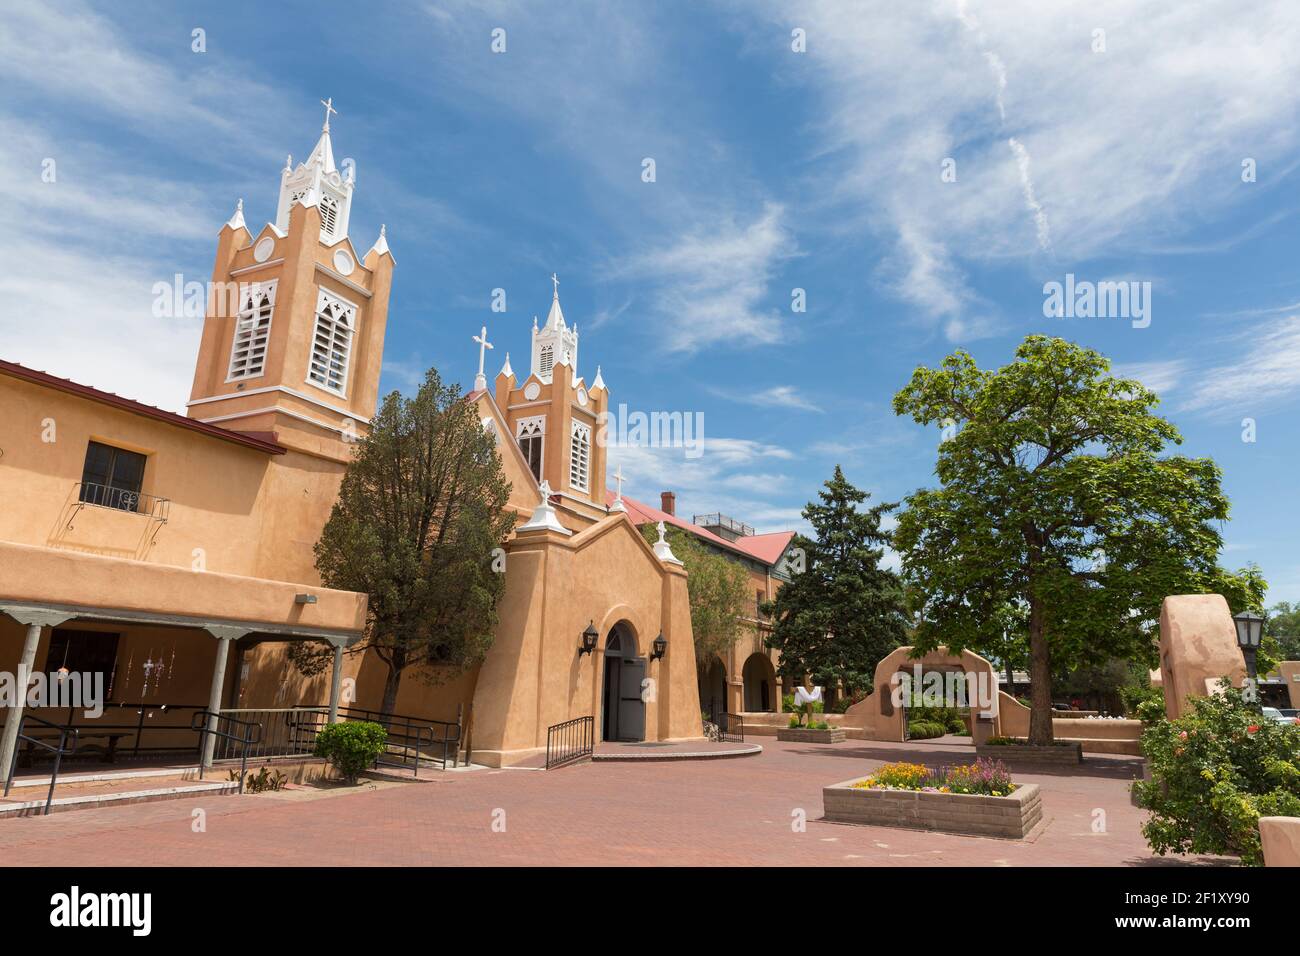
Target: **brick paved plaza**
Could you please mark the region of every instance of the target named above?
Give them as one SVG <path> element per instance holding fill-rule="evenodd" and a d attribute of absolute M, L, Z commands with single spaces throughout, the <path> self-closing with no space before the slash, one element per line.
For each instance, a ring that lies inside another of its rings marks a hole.
<path fill-rule="evenodd" d="M 1073 774 L 1019 772 L 1017 780 L 1038 783 L 1043 791 L 1045 826 L 1024 842 L 821 823 L 821 786 L 864 774 L 883 761 L 908 759 L 933 765 L 971 761 L 974 749 L 955 738 L 912 744 L 854 741 L 832 746 L 785 743 L 761 737 L 764 753 L 754 757 L 692 762 L 582 764 L 553 772 L 517 770 L 432 774 L 428 783 L 373 782 L 346 793 L 300 789 L 278 794 L 213 797 L 0 821 L 0 853 L 9 865 L 574 865 L 1051 865 L 1074 866 L 1169 864 L 1178 860 L 1152 858 L 1138 829 L 1144 814 L 1129 802 L 1128 784 L 1141 765 L 1135 758 L 1093 756 Z M 206 833 L 191 832 L 192 810 L 206 810 Z M 806 832 L 794 832 L 792 813 L 799 808 L 807 812 Z M 1096 810 L 1105 811 L 1105 833 L 1092 832 Z M 494 832 L 493 820 L 504 821 L 504 832 Z"/>

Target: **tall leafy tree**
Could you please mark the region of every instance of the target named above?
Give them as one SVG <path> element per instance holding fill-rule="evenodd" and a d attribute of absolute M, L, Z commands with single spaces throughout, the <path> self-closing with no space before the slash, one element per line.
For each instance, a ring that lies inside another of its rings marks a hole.
<path fill-rule="evenodd" d="M 705 673 L 714 657 L 723 657 L 751 625 L 747 623 L 755 611 L 754 597 L 748 586 L 749 577 L 743 565 L 699 543 L 694 536 L 674 527 L 667 527 L 665 536 L 675 557 L 682 561 L 687 574 L 693 638 L 698 671 Z M 647 542 L 653 543 L 658 540 L 656 525 L 646 524 L 640 528 Z"/>
<path fill-rule="evenodd" d="M 860 508 L 870 495 L 848 483 L 839 465 L 819 493 L 820 503 L 809 503 L 801 513 L 813 528 L 814 538 L 797 535 L 791 545 L 804 551 L 804 571 L 793 576 L 762 609 L 773 617 L 773 629 L 766 642 L 781 653 L 780 672 L 785 676 L 829 686 L 838 681 L 851 690 L 870 686 L 879 660 L 904 642 L 909 621 L 903 587 L 898 575 L 880 566 L 889 535 L 881 529 L 882 518 L 897 506 L 884 503 L 865 509 Z"/>
<path fill-rule="evenodd" d="M 1034 335 L 1018 346 L 1012 363 L 994 371 L 980 369 L 964 350 L 948 356 L 939 368 L 919 368 L 893 401 L 895 412 L 945 429 L 935 470 L 941 486 L 910 495 L 894 536 L 907 578 L 928 596 L 917 638 L 921 646 L 990 646 L 990 607 L 1020 605 L 1025 609 L 1032 705 L 1030 741 L 1041 744 L 1052 742 L 1051 681 L 1052 671 L 1099 665 L 1111 658 L 1156 663 L 1155 634 L 1162 599 L 1169 594 L 1227 591 L 1239 596 L 1248 584 L 1215 564 L 1222 543 L 1218 527 L 1230 512 L 1218 466 L 1210 459 L 1167 455 L 1167 447 L 1182 441 L 1175 426 L 1153 412 L 1159 397 L 1136 381 L 1112 378 L 1104 356 L 1061 339 Z"/>
<path fill-rule="evenodd" d="M 435 369 L 430 369 L 414 398 L 390 392 L 372 423 L 369 435 L 360 441 L 343 479 L 340 494 L 314 551 L 324 585 L 369 594 L 367 631 L 357 650 L 372 649 L 388 669 L 381 708 L 386 714 L 394 711 L 403 672 L 418 665 L 445 665 L 460 671 L 484 659 L 497 626 L 496 606 L 505 578 L 493 568 L 493 550 L 501 546 L 514 525 L 513 514 L 505 508 L 510 490 L 492 436 L 484 431 L 473 404 L 464 401 L 457 385 L 444 385 Z"/>

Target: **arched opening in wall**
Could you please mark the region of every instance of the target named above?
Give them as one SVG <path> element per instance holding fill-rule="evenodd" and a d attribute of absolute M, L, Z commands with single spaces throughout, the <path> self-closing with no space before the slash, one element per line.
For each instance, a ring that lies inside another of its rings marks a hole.
<path fill-rule="evenodd" d="M 635 633 L 627 622 L 621 621 L 610 630 L 605 641 L 602 698 L 602 740 L 632 742 L 645 740 L 645 703 L 643 693 L 643 684 L 646 673 L 646 660 L 637 656 L 637 645 Z"/>
<path fill-rule="evenodd" d="M 916 742 L 946 737 L 945 745 L 953 743 L 953 735 L 973 744 L 972 704 L 978 711 L 981 693 L 988 693 L 976 685 L 979 675 L 967 672 L 961 664 L 926 664 L 900 669 L 899 676 L 907 675 L 912 693 L 903 700 L 903 740 Z"/>
<path fill-rule="evenodd" d="M 725 666 L 719 657 L 715 656 L 707 669 L 699 674 L 699 693 L 702 711 L 708 720 L 721 724 L 727 709 L 727 678 Z"/>
<path fill-rule="evenodd" d="M 771 712 L 776 710 L 777 695 L 775 670 L 770 660 L 766 654 L 755 652 L 745 661 L 742 671 L 744 687 L 744 708 L 746 712 Z"/>

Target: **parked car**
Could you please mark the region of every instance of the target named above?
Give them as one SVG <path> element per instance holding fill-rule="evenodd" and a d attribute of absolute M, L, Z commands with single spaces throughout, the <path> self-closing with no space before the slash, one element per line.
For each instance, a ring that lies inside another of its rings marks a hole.
<path fill-rule="evenodd" d="M 1289 716 L 1285 714 L 1277 708 L 1271 707 L 1262 707 L 1262 713 L 1266 718 L 1275 722 L 1285 724 L 1295 724 L 1300 723 L 1300 719 L 1293 715 Z"/>

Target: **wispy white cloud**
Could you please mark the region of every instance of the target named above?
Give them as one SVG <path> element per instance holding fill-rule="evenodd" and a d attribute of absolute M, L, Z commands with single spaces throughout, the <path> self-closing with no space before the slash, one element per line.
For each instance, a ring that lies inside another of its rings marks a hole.
<path fill-rule="evenodd" d="M 1209 366 L 1198 373 L 1196 391 L 1183 400 L 1180 408 L 1191 411 L 1207 411 L 1217 414 L 1229 414 L 1262 409 L 1300 397 L 1300 314 L 1293 314 L 1236 336 L 1239 353 L 1233 360 Z"/>
<path fill-rule="evenodd" d="M 1145 362 L 1117 363 L 1112 366 L 1111 373 L 1117 378 L 1134 379 L 1163 398 L 1178 389 L 1189 369 L 1189 361 L 1182 359 L 1167 359 Z"/>
<path fill-rule="evenodd" d="M 612 265 L 611 274 L 655 282 L 655 308 L 664 329 L 659 343 L 670 352 L 691 352 L 719 342 L 735 348 L 776 343 L 788 333 L 788 324 L 775 306 L 765 306 L 770 282 L 780 263 L 798 254 L 794 239 L 782 221 L 783 209 L 769 202 L 758 217 L 750 222 L 722 221 L 680 235 L 669 244 Z"/>
<path fill-rule="evenodd" d="M 1155 7 L 1114 0 L 897 3 L 821 0 L 791 11 L 787 4 L 771 0 L 764 5 L 732 3 L 734 11 L 762 11 L 748 29 L 762 35 L 796 20 L 809 36 L 809 54 L 776 59 L 771 67 L 820 96 L 823 121 L 810 125 L 822 194 L 850 201 L 858 221 L 894 247 L 885 274 L 895 292 L 954 340 L 988 332 L 998 324 L 966 278 L 970 263 L 1015 261 L 1035 269 L 1047 255 L 1069 262 L 1163 248 L 1213 213 L 1267 187 L 1242 183 L 1236 174 L 1245 155 L 1276 171 L 1291 168 L 1300 149 L 1300 128 L 1292 120 L 1300 104 L 1300 6 L 1285 0 L 1256 3 L 1246 12 L 1229 0 Z M 956 182 L 941 181 L 941 162 L 956 159 Z M 1094 53 L 1092 30 L 1105 27 L 1108 49 Z"/>
<path fill-rule="evenodd" d="M 750 390 L 741 390 L 714 388 L 708 388 L 710 393 L 733 402 L 767 408 L 785 408 L 809 412 L 820 413 L 825 410 L 802 393 L 798 387 L 791 385 L 775 385 L 769 387 Z"/>

